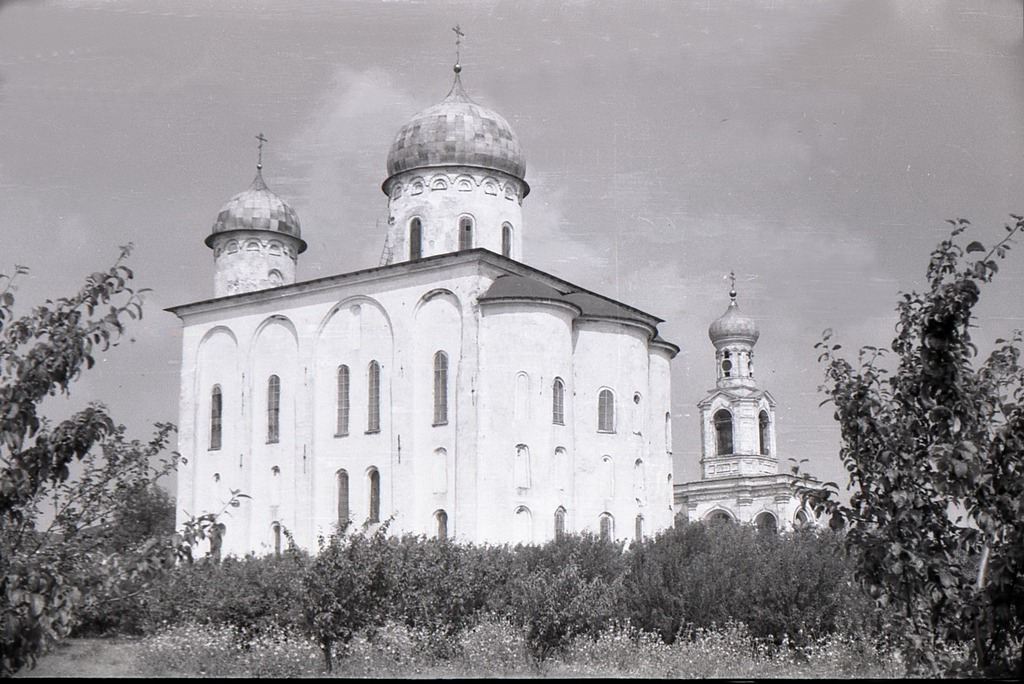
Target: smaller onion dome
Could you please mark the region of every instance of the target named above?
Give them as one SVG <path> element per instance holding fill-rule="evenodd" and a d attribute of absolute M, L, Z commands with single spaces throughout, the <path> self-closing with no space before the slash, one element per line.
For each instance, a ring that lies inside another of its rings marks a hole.
<path fill-rule="evenodd" d="M 709 337 L 715 346 L 729 342 L 745 342 L 753 346 L 759 338 L 759 329 L 754 321 L 740 313 L 738 308 L 736 291 L 734 289 L 729 292 L 731 300 L 727 311 L 710 325 L 708 332 Z"/>
<path fill-rule="evenodd" d="M 305 251 L 307 245 L 301 238 L 301 231 L 299 221 L 295 212 L 291 206 L 268 188 L 262 176 L 261 167 L 257 166 L 257 175 L 248 189 L 234 196 L 223 205 L 212 228 L 211 234 L 205 241 L 207 245 L 212 247 L 213 238 L 218 234 L 234 231 L 265 231 L 283 234 L 296 239 L 299 244 L 298 253 Z"/>

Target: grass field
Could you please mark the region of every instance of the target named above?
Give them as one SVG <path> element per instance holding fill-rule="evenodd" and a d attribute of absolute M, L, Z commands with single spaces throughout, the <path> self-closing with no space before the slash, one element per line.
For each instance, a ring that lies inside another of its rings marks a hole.
<path fill-rule="evenodd" d="M 240 643 L 236 635 L 224 629 L 193 626 L 146 638 L 67 639 L 58 645 L 31 670 L 21 672 L 17 677 L 324 677 L 404 677 L 427 678 L 496 677 L 791 678 L 898 678 L 904 673 L 899 658 L 861 643 L 832 640 L 804 649 L 766 649 L 750 639 L 741 627 L 709 631 L 685 643 L 666 646 L 655 639 L 631 638 L 621 633 L 608 633 L 597 640 L 581 639 L 568 651 L 538 664 L 526 655 L 520 635 L 503 625 L 491 624 L 464 636 L 457 655 L 438 659 L 403 626 L 387 625 L 371 640 L 361 636 L 351 643 L 345 657 L 337 659 L 332 676 L 324 673 L 320 652 L 310 640 L 283 635 L 263 636 Z"/>

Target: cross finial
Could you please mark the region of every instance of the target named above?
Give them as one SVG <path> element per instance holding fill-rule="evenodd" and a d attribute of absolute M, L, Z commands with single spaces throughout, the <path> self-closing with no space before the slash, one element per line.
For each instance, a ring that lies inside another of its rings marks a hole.
<path fill-rule="evenodd" d="M 454 69 L 457 74 L 461 71 L 460 56 L 460 51 L 461 39 L 465 34 L 462 32 L 459 23 L 451 29 L 456 33 L 456 46 L 457 54 L 456 63 Z"/>
<path fill-rule="evenodd" d="M 736 279 L 734 271 L 730 271 L 729 277 L 730 279 L 730 290 L 729 295 L 731 300 L 734 302 L 736 301 L 737 293 L 735 289 L 735 283 Z"/>
<path fill-rule="evenodd" d="M 259 141 L 258 152 L 258 162 L 257 166 L 258 170 L 262 168 L 262 155 L 263 145 L 267 140 L 261 131 L 255 138 Z"/>

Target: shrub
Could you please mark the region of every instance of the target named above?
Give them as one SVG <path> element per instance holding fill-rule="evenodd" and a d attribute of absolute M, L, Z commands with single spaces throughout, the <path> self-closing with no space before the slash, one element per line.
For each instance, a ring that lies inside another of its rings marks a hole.
<path fill-rule="evenodd" d="M 670 644 L 684 626 L 707 628 L 733 621 L 744 623 L 754 637 L 780 639 L 787 634 L 796 646 L 826 634 L 853 628 L 874 632 L 865 597 L 854 581 L 852 565 L 835 533 L 826 530 L 804 529 L 785 534 L 767 533 L 746 525 L 677 522 L 677 526 L 664 531 L 649 541 L 634 545 L 627 557 L 629 569 L 623 580 L 624 612 L 634 626 L 657 633 Z"/>
<path fill-rule="evenodd" d="M 587 580 L 573 561 L 568 564 L 560 570 L 540 569 L 516 578 L 514 582 L 513 613 L 518 624 L 523 625 L 527 646 L 538 663 L 554 654 L 565 650 L 576 637 L 583 636 L 595 637 L 610 625 L 615 618 L 621 578 L 610 584 L 599 577 Z"/>

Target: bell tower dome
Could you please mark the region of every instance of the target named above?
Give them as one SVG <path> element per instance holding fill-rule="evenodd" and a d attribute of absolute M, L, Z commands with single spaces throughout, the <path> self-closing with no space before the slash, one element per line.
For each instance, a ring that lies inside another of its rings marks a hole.
<path fill-rule="evenodd" d="M 756 322 L 739 312 L 734 274 L 730 274 L 732 283 L 729 294 L 730 302 L 726 312 L 710 325 L 708 335 L 714 346 L 717 372 L 716 387 L 697 405 L 701 413 L 703 446 L 701 459 L 704 479 L 739 476 L 774 474 L 778 472 L 778 459 L 775 453 L 775 402 L 768 392 L 758 388 L 753 376 L 753 349 L 760 335 Z"/>
<path fill-rule="evenodd" d="M 302 239 L 298 218 L 291 206 L 268 188 L 262 176 L 262 146 L 266 140 L 261 133 L 256 137 L 260 142 L 256 176 L 248 189 L 234 196 L 223 205 L 205 243 L 214 252 L 215 272 L 215 296 L 220 297 L 270 288 L 295 283 L 297 256 L 305 250 L 307 245 Z"/>
<path fill-rule="evenodd" d="M 454 82 L 447 96 L 441 102 L 418 113 L 398 131 L 387 158 L 387 177 L 381 188 L 389 199 L 389 262 L 398 262 L 474 248 L 485 248 L 513 259 L 522 258 L 522 200 L 530 192 L 525 177 L 526 164 L 517 135 L 502 116 L 472 100 L 462 85 L 460 64 L 456 63 Z"/>

